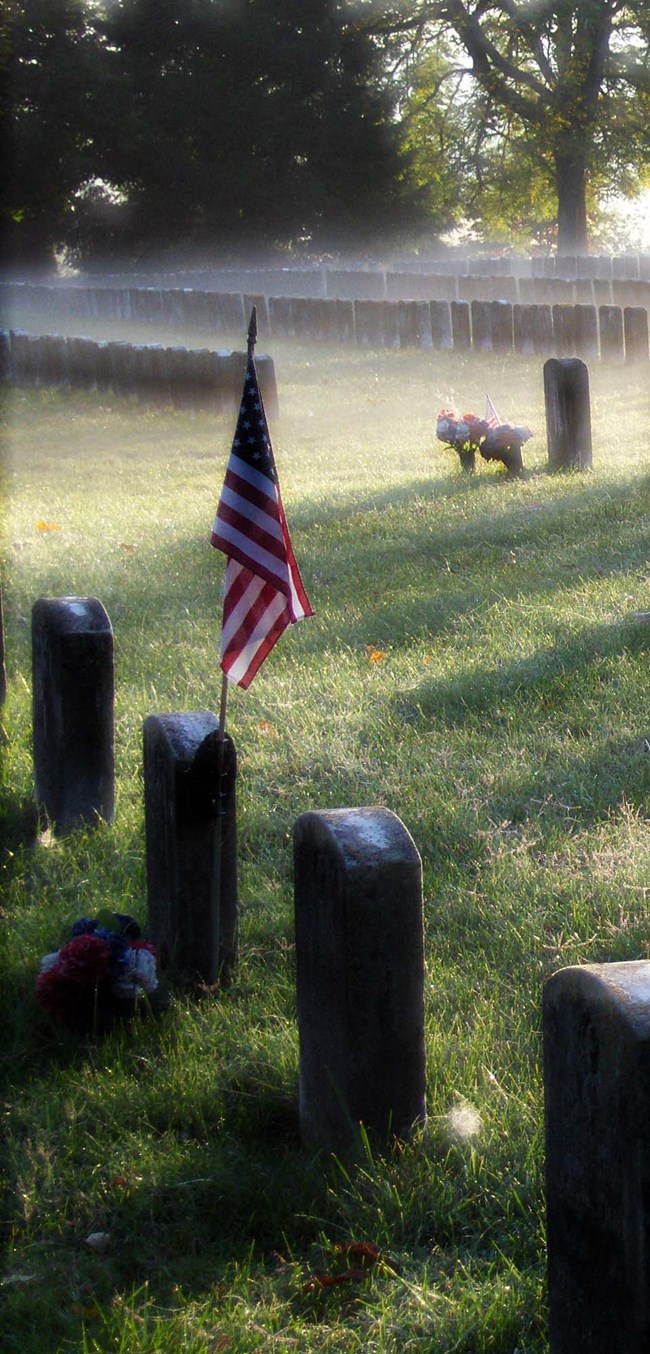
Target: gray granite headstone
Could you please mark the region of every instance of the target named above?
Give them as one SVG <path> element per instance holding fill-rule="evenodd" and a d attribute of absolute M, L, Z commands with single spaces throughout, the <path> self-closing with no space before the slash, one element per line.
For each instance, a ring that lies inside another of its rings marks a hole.
<path fill-rule="evenodd" d="M 300 1045 L 299 1104 L 301 1131 L 305 1145 L 331 1150 L 355 1144 L 360 1124 L 380 1139 L 406 1136 L 425 1115 L 423 907 L 420 857 L 408 832 L 397 816 L 382 807 L 304 813 L 294 827 L 295 910 L 298 1022 Z"/>
<path fill-rule="evenodd" d="M 551 1354 L 645 1354 L 650 1348 L 650 963 L 644 960 L 562 969 L 545 983 L 543 999 L 549 1329 Z"/>
<path fill-rule="evenodd" d="M 33 743 L 37 804 L 56 830 L 62 832 L 84 823 L 95 825 L 99 819 L 114 821 L 114 684 L 113 633 L 107 613 L 100 601 L 89 596 L 37 600 L 32 609 Z"/>
<path fill-rule="evenodd" d="M 148 933 L 159 950 L 163 963 L 178 975 L 212 984 L 229 976 L 236 961 L 238 920 L 236 853 L 235 748 L 227 734 L 224 741 L 221 786 L 219 780 L 218 718 L 209 710 L 148 716 L 143 725 L 143 740 L 148 913 Z"/>

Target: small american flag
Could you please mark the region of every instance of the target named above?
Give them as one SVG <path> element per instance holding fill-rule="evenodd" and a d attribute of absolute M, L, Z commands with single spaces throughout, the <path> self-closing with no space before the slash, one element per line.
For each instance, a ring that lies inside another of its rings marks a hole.
<path fill-rule="evenodd" d="M 223 487 L 211 535 L 211 544 L 227 555 L 224 604 L 220 655 L 221 667 L 229 680 L 246 689 L 286 627 L 290 624 L 313 614 L 294 556 L 281 499 L 275 464 L 252 351 L 249 353 L 241 405 Z"/>
<path fill-rule="evenodd" d="M 488 425 L 489 428 L 495 428 L 501 426 L 502 422 L 489 395 L 486 395 L 486 404 L 485 421 Z"/>

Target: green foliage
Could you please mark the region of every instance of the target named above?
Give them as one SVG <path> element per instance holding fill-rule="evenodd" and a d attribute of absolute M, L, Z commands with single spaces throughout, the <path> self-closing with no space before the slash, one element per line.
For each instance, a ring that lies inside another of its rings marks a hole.
<path fill-rule="evenodd" d="M 249 247 L 359 244 L 411 225 L 418 207 L 398 129 L 390 117 L 390 104 L 377 79 L 377 52 L 366 35 L 347 20 L 346 10 L 331 0 L 247 0 L 237 4 L 214 0 L 109 0 L 103 13 L 82 0 L 32 1 L 12 18 L 14 120 L 16 147 L 10 214 L 23 213 L 24 256 L 40 232 L 40 252 L 64 243 L 73 257 L 84 262 L 135 261 L 173 249 L 185 258 L 216 247 L 238 253 Z"/>
<path fill-rule="evenodd" d="M 526 229 L 529 235 L 551 238 L 550 229 L 557 224 L 557 244 L 561 252 L 587 251 L 587 213 L 606 192 L 633 193 L 643 184 L 648 158 L 648 23 L 644 6 L 622 6 L 611 0 L 578 0 L 534 6 L 497 0 L 475 6 L 459 0 L 446 4 L 423 0 L 416 6 L 398 4 L 383 8 L 382 16 L 369 21 L 381 46 L 397 50 L 409 89 L 405 104 L 416 143 L 440 132 L 443 108 L 450 108 L 448 147 L 452 160 L 459 154 L 467 179 L 465 203 L 487 233 Z M 448 89 L 437 88 L 441 39 L 449 65 Z M 459 148 L 458 127 L 465 128 Z"/>
<path fill-rule="evenodd" d="M 594 471 L 581 476 L 547 475 L 541 373 L 537 363 L 453 354 L 343 352 L 276 344 L 281 413 L 271 431 L 295 550 L 316 615 L 285 634 L 247 693 L 232 692 L 228 722 L 237 746 L 242 959 L 229 992 L 175 993 L 169 1015 L 81 1045 L 44 1022 L 32 998 L 37 964 L 74 916 L 111 904 L 146 919 L 141 757 L 141 720 L 152 712 L 217 706 L 221 560 L 207 541 L 234 428 L 226 417 L 147 411 L 130 402 L 43 390 L 11 394 L 6 420 L 8 509 L 3 543 L 9 688 L 0 787 L 3 829 L 1 973 L 4 1335 L 8 1354 L 162 1354 L 273 1350 L 539 1354 L 545 1349 L 540 997 L 544 977 L 567 963 L 645 958 L 650 952 L 648 897 L 648 627 L 631 618 L 647 601 L 648 452 L 637 436 L 647 402 L 645 375 L 591 369 Z M 308 1157 L 299 1147 L 291 869 L 291 825 L 305 809 L 377 803 L 394 808 L 411 832 L 424 860 L 428 1124 L 409 1145 L 347 1163 Z M 34 841 L 31 796 L 30 608 L 37 595 L 99 595 L 113 621 L 116 649 L 117 813 L 115 826 Z M 440 405 L 477 406 L 487 388 L 505 417 L 529 421 L 537 436 L 525 448 L 526 476 L 514 482 L 487 465 L 469 479 L 434 435 Z M 318 1292 L 312 1276 L 337 1266 L 337 1242 L 374 1241 L 383 1257 L 361 1282 Z M 85 1244 L 94 1233 L 109 1234 L 104 1251 Z"/>

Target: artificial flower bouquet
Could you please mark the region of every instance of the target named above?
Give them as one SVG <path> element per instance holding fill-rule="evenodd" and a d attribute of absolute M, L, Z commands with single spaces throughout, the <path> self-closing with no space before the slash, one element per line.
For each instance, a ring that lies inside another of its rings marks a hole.
<path fill-rule="evenodd" d="M 523 425 L 517 426 L 500 422 L 493 405 L 488 396 L 485 419 L 481 419 L 473 413 L 458 414 L 454 409 L 443 409 L 437 414 L 436 435 L 443 442 L 458 452 L 464 469 L 475 469 L 475 455 L 477 451 L 487 461 L 501 461 L 511 474 L 523 471 L 522 446 L 532 435 L 531 429 Z"/>
<path fill-rule="evenodd" d="M 36 980 L 36 997 L 41 1006 L 57 1019 L 68 1025 L 96 1030 L 106 1029 L 122 1016 L 133 1014 L 140 1007 L 158 1009 L 161 1002 L 155 947 L 142 937 L 138 923 L 131 916 L 108 912 L 93 920 L 82 916 L 72 925 L 69 939 L 57 950 L 43 957 Z"/>

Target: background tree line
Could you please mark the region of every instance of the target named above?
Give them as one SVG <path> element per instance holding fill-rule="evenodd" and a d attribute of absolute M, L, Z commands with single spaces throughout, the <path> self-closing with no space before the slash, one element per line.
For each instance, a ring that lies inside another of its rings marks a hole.
<path fill-rule="evenodd" d="M 21 265 L 46 265 L 59 249 L 83 264 L 137 263 L 174 258 L 236 257 L 252 250 L 314 251 L 376 248 L 381 242 L 428 240 L 462 220 L 482 232 L 507 239 L 556 236 L 560 250 L 586 250 L 589 212 L 612 186 L 630 193 L 644 182 L 650 151 L 650 5 L 612 0 L 329 0 L 7 0 L 0 23 L 0 57 L 3 73 L 2 119 L 9 160 L 1 207 L 7 259 Z"/>

